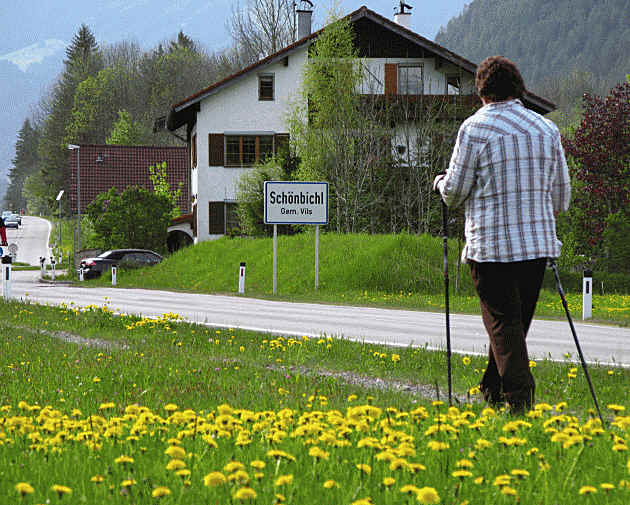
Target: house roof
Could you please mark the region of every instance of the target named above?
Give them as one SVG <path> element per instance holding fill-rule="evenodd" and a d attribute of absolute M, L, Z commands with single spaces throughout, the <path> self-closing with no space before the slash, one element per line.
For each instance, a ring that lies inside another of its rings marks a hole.
<path fill-rule="evenodd" d="M 322 28 L 274 53 L 209 86 L 173 105 L 167 117 L 167 128 L 173 131 L 188 123 L 193 123 L 195 119 L 195 114 L 199 111 L 200 103 L 203 99 L 236 82 L 255 70 L 279 61 L 300 49 L 302 46 L 312 44 L 322 32 Z M 434 54 L 445 61 L 453 64 L 474 75 L 477 65 L 432 41 L 380 15 L 364 6 L 346 16 L 353 23 L 364 18 L 375 22 L 405 39 Z M 547 113 L 555 109 L 555 104 L 526 90 L 523 97 L 524 105 L 540 113 Z"/>

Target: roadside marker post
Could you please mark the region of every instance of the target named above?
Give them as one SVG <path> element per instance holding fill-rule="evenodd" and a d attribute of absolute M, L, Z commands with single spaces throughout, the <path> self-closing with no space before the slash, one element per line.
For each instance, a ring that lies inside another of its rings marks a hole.
<path fill-rule="evenodd" d="M 79 281 L 82 282 L 84 281 L 84 272 L 82 267 L 80 268 L 79 269 Z"/>
<path fill-rule="evenodd" d="M 583 320 L 590 319 L 592 318 L 592 277 L 593 275 L 591 270 L 584 270 L 583 277 L 583 306 L 582 308 Z"/>
<path fill-rule="evenodd" d="M 328 196 L 329 182 L 315 182 L 265 181 L 264 186 L 264 223 L 273 225 L 273 294 L 277 294 L 277 224 L 296 224 L 315 225 L 315 289 L 319 288 L 319 226 L 328 224 L 329 217 Z"/>
<path fill-rule="evenodd" d="M 3 269 L 3 296 L 5 300 L 11 299 L 11 284 L 12 280 L 11 275 L 11 269 L 12 257 L 7 255 L 2 257 L 1 262 Z"/>
<path fill-rule="evenodd" d="M 116 266 L 112 266 L 111 268 L 112 280 L 112 286 L 116 286 L 117 282 L 117 268 Z"/>
<path fill-rule="evenodd" d="M 45 274 L 45 257 L 40 257 L 40 275 L 42 279 L 44 278 Z"/>
<path fill-rule="evenodd" d="M 245 291 L 245 281 L 246 269 L 246 265 L 245 261 L 240 263 L 239 274 L 239 283 L 238 292 L 242 295 Z"/>
<path fill-rule="evenodd" d="M 50 262 L 51 260 L 51 278 L 53 282 L 55 279 L 56 267 L 55 269 L 56 263 L 54 256 L 52 256 Z"/>

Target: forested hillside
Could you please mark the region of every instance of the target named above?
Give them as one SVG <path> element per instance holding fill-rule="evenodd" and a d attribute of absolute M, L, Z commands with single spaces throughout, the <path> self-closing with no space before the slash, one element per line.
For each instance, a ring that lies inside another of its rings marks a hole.
<path fill-rule="evenodd" d="M 572 74 L 589 72 L 599 92 L 604 91 L 616 83 L 623 82 L 630 69 L 630 0 L 558 0 L 551 2 L 547 0 L 473 0 L 460 15 L 452 19 L 436 36 L 436 42 L 478 64 L 488 55 L 501 54 L 514 60 L 522 71 L 527 87 L 535 92 L 547 90 L 550 81 Z"/>

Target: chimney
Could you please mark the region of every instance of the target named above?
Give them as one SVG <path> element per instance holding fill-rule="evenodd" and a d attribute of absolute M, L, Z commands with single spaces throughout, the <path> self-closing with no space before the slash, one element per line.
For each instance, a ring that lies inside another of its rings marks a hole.
<path fill-rule="evenodd" d="M 313 3 L 309 0 L 300 0 L 299 8 L 295 3 L 296 7 L 297 22 L 296 24 L 297 36 L 296 40 L 299 40 L 311 34 L 312 15 L 312 11 Z"/>
<path fill-rule="evenodd" d="M 399 11 L 394 13 L 394 21 L 398 24 L 402 26 L 407 29 L 411 29 L 411 25 L 410 21 L 411 13 L 409 12 L 405 12 L 405 9 L 410 10 L 412 9 L 412 6 L 406 4 L 401 0 L 400 3 Z"/>

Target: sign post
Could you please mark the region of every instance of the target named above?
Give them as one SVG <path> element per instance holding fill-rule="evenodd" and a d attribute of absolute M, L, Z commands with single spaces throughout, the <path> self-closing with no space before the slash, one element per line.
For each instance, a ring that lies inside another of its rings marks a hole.
<path fill-rule="evenodd" d="M 264 224 L 273 224 L 274 228 L 273 249 L 273 294 L 277 293 L 277 224 L 304 224 L 316 226 L 315 237 L 315 290 L 319 284 L 319 225 L 328 224 L 329 215 L 328 202 L 328 182 L 300 182 L 278 181 L 265 181 L 264 186 Z"/>

